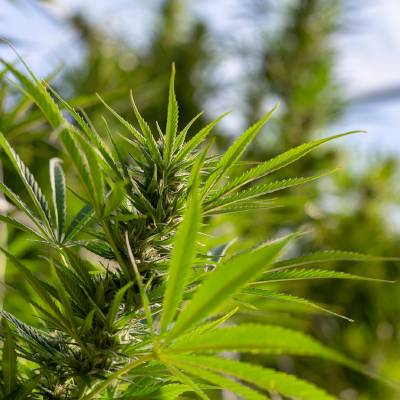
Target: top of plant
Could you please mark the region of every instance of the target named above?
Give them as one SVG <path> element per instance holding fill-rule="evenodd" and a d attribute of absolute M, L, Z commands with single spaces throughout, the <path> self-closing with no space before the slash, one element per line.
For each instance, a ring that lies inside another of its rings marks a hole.
<path fill-rule="evenodd" d="M 208 156 L 209 145 L 198 150 L 222 116 L 189 137 L 188 133 L 197 116 L 183 129 L 178 128 L 179 111 L 174 91 L 174 69 L 170 81 L 166 127 L 154 129 L 142 118 L 131 96 L 136 127 L 103 103 L 126 129 L 128 134 L 122 138 L 124 145 L 118 144 L 114 133 L 108 131 L 108 140 L 98 133 L 88 120 L 53 92 L 60 105 L 55 102 L 47 87 L 32 74 L 28 77 L 11 65 L 3 63 L 17 80 L 23 93 L 35 102 L 59 136 L 80 179 L 82 208 L 74 217 L 68 216 L 65 179 L 60 159 L 50 159 L 51 202 L 47 200 L 35 178 L 1 133 L 0 144 L 20 176 L 31 200 L 30 206 L 2 182 L 0 188 L 12 203 L 29 218 L 31 224 L 24 224 L 12 216 L 1 215 L 0 219 L 30 233 L 53 249 L 47 261 L 51 277 L 44 282 L 4 249 L 32 287 L 39 299 L 31 300 L 45 328 L 38 330 L 3 310 L 3 371 L 1 389 L 5 398 L 84 399 L 130 399 L 134 398 L 173 399 L 191 390 L 205 400 L 210 389 L 226 388 L 247 399 L 264 399 L 274 392 L 301 399 L 332 399 L 330 395 L 308 383 L 274 370 L 217 356 L 222 350 L 270 354 L 280 353 L 321 356 L 360 370 L 357 364 L 301 333 L 277 326 L 254 324 L 239 324 L 234 318 L 241 306 L 261 297 L 293 302 L 328 311 L 306 300 L 268 289 L 269 282 L 313 278 L 362 278 L 339 272 L 299 267 L 336 259 L 372 261 L 377 258 L 348 252 L 322 252 L 283 261 L 276 261 L 285 246 L 296 234 L 271 241 L 227 259 L 224 247 L 214 249 L 209 256 L 197 250 L 198 235 L 204 216 L 265 208 L 275 204 L 266 196 L 273 192 L 311 181 L 318 176 L 292 178 L 281 180 L 263 180 L 271 173 L 297 160 L 324 143 L 344 135 L 339 135 L 301 145 L 236 175 L 236 167 L 244 152 L 272 114 L 273 110 L 239 136 L 222 156 Z M 112 263 L 93 262 L 79 251 L 84 247 Z M 16 358 L 33 361 L 40 375 L 23 363 L 16 369 Z M 224 326 L 228 319 L 235 325 Z"/>

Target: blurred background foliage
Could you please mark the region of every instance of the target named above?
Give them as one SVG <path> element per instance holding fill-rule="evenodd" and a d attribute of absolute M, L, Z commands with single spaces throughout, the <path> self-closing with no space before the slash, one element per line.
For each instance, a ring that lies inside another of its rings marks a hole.
<path fill-rule="evenodd" d="M 145 119 L 165 124 L 166 95 L 171 63 L 175 62 L 177 72 L 176 90 L 181 112 L 181 127 L 204 109 L 211 111 L 202 115 L 198 126 L 216 116 L 213 105 L 217 97 L 229 108 L 230 97 L 239 94 L 241 101 L 239 125 L 251 124 L 278 100 L 281 104 L 278 113 L 248 155 L 248 159 L 262 161 L 282 151 L 323 134 L 351 104 L 345 97 L 335 74 L 336 55 L 331 39 L 340 29 L 344 13 L 352 13 L 343 0 L 295 0 L 278 4 L 267 0 L 246 0 L 241 3 L 238 18 L 253 28 L 254 40 L 241 41 L 210 31 L 208 25 L 191 13 L 184 0 L 164 0 L 160 5 L 155 25 L 150 29 L 144 49 L 121 35 L 112 34 L 104 24 L 96 24 L 83 13 L 66 16 L 60 21 L 74 31 L 81 51 L 78 62 L 66 63 L 46 77 L 59 92 L 87 113 L 101 134 L 105 132 L 104 115 L 113 133 L 122 129 L 99 102 L 95 94 L 99 93 L 110 105 L 128 119 L 132 115 L 128 94 L 131 88 Z M 391 220 L 398 212 L 398 160 L 391 156 L 382 156 L 364 168 L 350 168 L 353 153 L 347 148 L 330 145 L 285 169 L 285 176 L 315 173 L 339 164 L 340 170 L 315 184 L 297 188 L 287 194 L 285 207 L 212 220 L 209 231 L 214 241 L 222 243 L 237 237 L 236 248 L 289 230 L 304 229 L 309 232 L 293 250 L 293 254 L 321 249 L 343 249 L 385 256 L 399 256 L 400 237 L 392 228 Z M 269 303 L 260 305 L 264 318 L 287 324 L 305 324 L 307 331 L 394 380 L 400 376 L 400 290 L 398 285 L 357 282 L 317 280 L 314 284 L 295 282 L 289 288 L 291 293 L 311 298 L 323 304 L 339 304 L 338 311 L 354 319 L 354 323 L 328 316 L 308 313 L 306 318 L 299 318 L 295 311 L 282 314 Z M 0 71 L 0 128 L 41 182 L 47 182 L 48 158 L 62 156 L 56 137 L 27 99 L 19 94 Z M 319 384 L 344 400 L 367 399 L 395 399 L 396 395 L 378 382 L 337 366 L 312 363 L 282 357 L 277 360 L 280 367 Z M 24 301 L 14 293 L 12 286 L 24 286 L 14 269 L 1 258 L 1 273 L 5 275 L 7 308 L 26 319 L 31 318 L 32 310 L 27 309 Z M 371 265 L 348 263 L 332 265 L 336 269 L 392 280 L 400 279 L 400 266 L 378 262 Z M 29 261 L 37 245 L 24 234 L 7 230 L 1 225 L 0 240 L 4 242 L 8 234 L 10 250 Z M 249 60 L 249 67 L 236 82 L 221 78 L 225 60 L 233 56 Z M 216 134 L 216 146 L 224 147 L 232 139 L 223 123 Z M 18 188 L 18 181 L 3 156 L 2 173 L 13 188 Z M 46 274 L 38 261 L 30 265 L 39 274 Z M 7 210 L 8 204 L 2 199 L 0 203 L 2 213 Z M 24 7 L 23 2 L 15 1 L 15 7 Z M 13 42 L 11 31 L 5 38 Z M 74 186 L 74 176 L 66 178 Z M 52 8 L 57 7 L 57 0 L 52 0 Z M 41 1 L 35 7 L 45 7 Z M 19 50 L 21 44 L 14 42 Z"/>

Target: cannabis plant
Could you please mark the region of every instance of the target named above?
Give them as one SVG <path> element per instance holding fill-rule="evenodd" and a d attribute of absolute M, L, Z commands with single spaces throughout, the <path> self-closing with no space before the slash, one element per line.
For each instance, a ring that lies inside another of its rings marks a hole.
<path fill-rule="evenodd" d="M 67 203 L 67 189 L 62 160 L 54 158 L 49 161 L 49 184 L 51 200 L 47 198 L 33 175 L 6 139 L 7 132 L 0 133 L 0 145 L 19 176 L 27 193 L 16 193 L 0 182 L 1 191 L 25 218 L 19 219 L 12 215 L 1 215 L 0 220 L 29 233 L 42 249 L 42 273 L 39 277 L 4 248 L 3 252 L 23 275 L 32 290 L 21 293 L 33 308 L 37 324 L 27 324 L 5 310 L 1 311 L 2 319 L 3 356 L 0 389 L 3 399 L 168 399 L 216 396 L 220 389 L 226 389 L 245 399 L 266 399 L 278 393 L 286 397 L 307 400 L 335 398 L 323 390 L 305 381 L 274 369 L 224 356 L 227 352 L 272 355 L 282 354 L 320 357 L 359 370 L 364 369 L 335 350 L 330 349 L 304 333 L 280 326 L 249 322 L 241 323 L 240 315 L 250 316 L 246 311 L 255 299 L 262 297 L 296 303 L 330 312 L 308 300 L 271 290 L 271 283 L 279 281 L 316 278 L 367 279 L 340 272 L 312 268 L 312 264 L 341 259 L 374 262 L 374 257 L 347 252 L 319 252 L 300 257 L 280 259 L 288 245 L 303 233 L 296 232 L 270 240 L 236 254 L 228 254 L 228 245 L 205 249 L 202 243 L 206 223 L 216 214 L 267 209 L 278 204 L 269 194 L 314 180 L 321 175 L 274 180 L 269 178 L 270 174 L 296 161 L 324 143 L 344 135 L 339 135 L 301 145 L 236 175 L 242 155 L 270 117 L 273 110 L 239 136 L 223 155 L 209 155 L 210 144 L 203 145 L 219 118 L 187 137 L 197 117 L 180 130 L 178 126 L 178 106 L 174 91 L 174 69 L 170 81 L 166 127 L 151 127 L 142 117 L 131 95 L 131 100 L 136 126 L 122 118 L 103 101 L 106 107 L 127 132 L 121 136 L 104 125 L 104 133 L 100 134 L 85 115 L 72 107 L 28 69 L 29 74 L 23 74 L 12 65 L 3 62 L 24 95 L 36 103 L 59 138 L 80 182 L 80 186 L 70 190 L 81 204 L 81 210 L 72 216 Z"/>

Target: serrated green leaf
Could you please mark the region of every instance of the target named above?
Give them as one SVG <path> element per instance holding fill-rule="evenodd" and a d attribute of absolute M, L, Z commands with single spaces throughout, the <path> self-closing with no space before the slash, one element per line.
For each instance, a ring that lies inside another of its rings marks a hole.
<path fill-rule="evenodd" d="M 69 112 L 78 124 L 79 126 L 86 135 L 96 146 L 100 153 L 106 161 L 111 168 L 118 173 L 118 169 L 116 163 L 111 154 L 100 136 L 92 126 L 86 123 L 86 122 L 77 111 L 56 92 L 53 89 L 52 92 L 62 104 Z"/>
<path fill-rule="evenodd" d="M 188 124 L 184 127 L 177 137 L 176 142 L 176 147 L 179 148 L 184 144 L 187 134 L 189 130 L 196 120 L 202 115 L 203 115 L 203 112 L 199 112 L 195 117 L 190 120 Z"/>
<path fill-rule="evenodd" d="M 15 329 L 15 334 L 32 345 L 41 349 L 53 355 L 58 352 L 58 344 L 55 338 L 50 337 L 47 333 L 41 330 L 31 326 L 23 322 L 16 318 L 11 314 L 4 311 L 0 311 L 0 316 L 8 321 Z"/>
<path fill-rule="evenodd" d="M 269 119 L 274 111 L 276 110 L 277 106 L 275 106 L 272 110 L 265 115 L 262 119 L 247 129 L 229 148 L 225 153 L 217 165 L 213 173 L 211 173 L 204 186 L 203 191 L 203 195 L 206 195 L 221 178 L 228 175 L 248 146 L 259 132 L 264 125 Z"/>
<path fill-rule="evenodd" d="M 62 241 L 63 237 L 66 220 L 66 196 L 65 179 L 63 171 L 61 165 L 61 160 L 57 158 L 52 158 L 50 161 L 50 179 L 52 191 L 52 196 L 53 204 L 56 220 L 57 229 L 58 233 L 58 240 Z"/>
<path fill-rule="evenodd" d="M 88 169 L 89 169 L 89 175 L 91 182 L 91 187 L 95 190 L 91 194 L 94 200 L 98 210 L 99 214 L 103 212 L 105 190 L 103 174 L 96 151 L 93 148 L 82 136 L 78 136 L 79 142 L 84 153 L 86 157 Z"/>
<path fill-rule="evenodd" d="M 241 291 L 242 294 L 249 295 L 264 297 L 273 300 L 290 302 L 302 305 L 313 308 L 319 311 L 333 315 L 337 317 L 342 318 L 348 321 L 353 322 L 353 320 L 343 315 L 339 314 L 319 305 L 304 298 L 280 292 L 274 290 L 270 290 L 254 288 L 246 288 Z"/>
<path fill-rule="evenodd" d="M 190 374 L 202 380 L 212 383 L 218 387 L 226 389 L 233 393 L 238 395 L 242 398 L 248 400 L 266 400 L 269 398 L 260 393 L 222 375 L 210 371 L 203 366 L 193 363 L 187 362 L 187 359 L 180 357 L 175 357 L 171 358 L 168 358 L 168 362 L 173 363 L 177 367 Z"/>
<path fill-rule="evenodd" d="M 45 87 L 27 66 L 24 62 L 24 64 L 29 71 L 34 81 L 32 81 L 10 64 L 2 60 L 0 60 L 21 84 L 23 86 L 22 90 L 26 95 L 30 97 L 41 110 L 53 128 L 58 127 L 66 122 L 64 119 L 60 110 L 48 92 Z"/>
<path fill-rule="evenodd" d="M 135 258 L 133 254 L 129 239 L 128 231 L 125 231 L 125 243 L 129 258 L 131 266 L 133 270 L 142 303 L 142 305 L 147 322 L 151 336 L 155 335 L 154 334 L 154 325 L 151 307 L 149 299 L 147 292 L 147 289 L 144 284 L 143 279 L 138 269 Z"/>
<path fill-rule="evenodd" d="M 44 226 L 41 222 L 34 214 L 21 198 L 3 183 L 1 181 L 0 184 L 0 191 L 11 200 L 12 203 L 20 210 L 24 212 L 37 227 L 42 233 L 46 235 L 48 231 L 47 230 L 46 231 Z"/>
<path fill-rule="evenodd" d="M 127 166 L 124 158 L 121 152 L 119 147 L 116 143 L 111 132 L 105 119 L 103 117 L 103 119 L 105 123 L 106 129 L 110 142 L 111 142 L 114 155 L 119 162 L 119 167 L 121 168 L 122 172 L 122 177 L 124 180 L 128 178 L 129 175 Z M 136 147 L 139 144 L 135 143 Z M 117 168 L 118 170 L 118 165 Z"/>
<path fill-rule="evenodd" d="M 198 198 L 197 187 L 192 190 L 190 201 L 185 212 L 183 221 L 178 229 L 175 239 L 168 271 L 168 278 L 163 303 L 163 309 L 160 324 L 160 334 L 164 333 L 167 329 L 169 325 L 173 320 L 182 300 L 185 288 L 186 287 L 195 257 L 197 236 L 200 225 L 200 218 L 201 214 L 200 203 Z"/>
<path fill-rule="evenodd" d="M 235 351 L 247 353 L 302 355 L 322 357 L 337 362 L 347 364 L 348 360 L 343 356 L 335 351 L 323 345 L 311 337 L 301 332 L 278 326 L 270 325 L 248 324 L 244 324 L 236 326 L 222 327 L 194 337 L 189 337 L 184 340 L 179 340 L 165 351 L 172 354 L 185 353 L 202 353 L 226 351 Z"/>
<path fill-rule="evenodd" d="M 15 168 L 29 194 L 32 200 L 34 205 L 37 212 L 40 216 L 51 232 L 51 215 L 49 207 L 45 198 L 40 188 L 33 175 L 13 149 L 4 136 L 0 131 L 0 144 Z"/>
<path fill-rule="evenodd" d="M 178 340 L 185 340 L 186 337 L 195 336 L 197 336 L 214 329 L 218 327 L 226 322 L 238 311 L 238 307 L 235 307 L 235 308 L 226 314 L 225 314 L 221 317 L 210 321 L 200 325 L 180 336 Z"/>
<path fill-rule="evenodd" d="M 153 392 L 152 398 L 159 400 L 175 400 L 179 398 L 179 396 L 186 392 L 189 392 L 193 390 L 187 385 L 180 384 L 176 383 L 177 384 L 170 384 L 164 385 L 154 393 Z"/>
<path fill-rule="evenodd" d="M 175 142 L 178 126 L 179 113 L 178 104 L 176 99 L 174 87 L 175 73 L 175 67 L 173 63 L 171 73 L 169 89 L 169 95 L 167 115 L 166 128 L 165 134 L 164 153 L 164 159 L 168 165 L 170 161 L 175 148 Z"/>
<path fill-rule="evenodd" d="M 350 134 L 358 133 L 360 131 L 353 131 L 333 136 L 324 139 L 316 140 L 300 145 L 285 152 L 248 170 L 241 175 L 231 180 L 225 185 L 210 196 L 210 200 L 220 198 L 221 196 L 239 188 L 244 185 L 261 178 L 290 164 L 300 159 L 313 150 L 325 143 Z"/>
<path fill-rule="evenodd" d="M 271 200 L 264 200 L 261 202 L 254 203 L 247 200 L 242 201 L 232 204 L 234 205 L 229 205 L 213 208 L 209 210 L 204 212 L 204 215 L 216 215 L 243 212 L 258 210 L 265 210 L 279 207 L 274 198 Z"/>
<path fill-rule="evenodd" d="M 256 386 L 271 393 L 278 393 L 284 396 L 301 400 L 334 400 L 335 398 L 327 393 L 323 390 L 310 383 L 283 372 L 276 371 L 270 368 L 265 368 L 248 363 L 235 360 L 226 359 L 210 356 L 198 356 L 194 357 L 188 356 L 180 356 L 175 358 L 188 365 L 201 367 L 212 371 L 216 373 L 227 374 Z"/>
<path fill-rule="evenodd" d="M 66 232 L 65 236 L 65 240 L 72 240 L 90 221 L 94 217 L 94 212 L 93 207 L 89 204 L 84 205 L 71 222 Z"/>
<path fill-rule="evenodd" d="M 197 147 L 201 144 L 211 131 L 216 124 L 229 113 L 225 113 L 220 116 L 203 128 L 187 142 L 178 154 L 176 158 L 177 162 L 183 160 Z"/>
<path fill-rule="evenodd" d="M 206 201 L 204 208 L 207 211 L 212 211 L 233 204 L 250 200 L 278 191 L 300 185 L 316 180 L 334 171 L 328 171 L 330 172 L 308 177 L 302 177 L 290 178 L 251 186 L 251 187 L 215 200 L 210 201 Z"/>
<path fill-rule="evenodd" d="M 45 240 L 45 238 L 39 233 L 29 227 L 28 225 L 24 224 L 13 218 L 5 215 L 0 215 L 0 221 L 4 222 L 17 228 L 27 233 L 30 233 L 43 240 Z"/>
<path fill-rule="evenodd" d="M 109 243 L 103 240 L 99 240 L 95 239 L 93 240 L 82 240 L 77 243 L 78 244 L 83 247 L 95 254 L 96 254 L 106 259 L 112 259 L 114 258 L 114 254 L 112 248 Z"/>
<path fill-rule="evenodd" d="M 319 251 L 293 258 L 280 261 L 274 263 L 274 268 L 281 268 L 294 267 L 316 263 L 335 261 L 350 261 L 367 262 L 390 261 L 399 261 L 399 258 L 387 257 L 382 257 L 347 251 L 328 250 L 326 251 Z"/>
<path fill-rule="evenodd" d="M 82 183 L 84 189 L 89 197 L 92 198 L 95 191 L 90 176 L 88 168 L 85 162 L 85 160 L 80 148 L 79 148 L 76 140 L 73 135 L 73 131 L 68 130 L 64 130 L 60 136 L 64 146 L 68 152 L 71 160 L 72 160 L 76 168 Z M 79 132 L 75 131 L 74 132 L 77 136 Z"/>
<path fill-rule="evenodd" d="M 144 144 L 145 140 L 143 136 L 127 121 L 123 118 L 115 111 L 97 94 L 97 96 L 99 99 L 103 104 L 118 120 L 128 131 L 130 131 L 139 142 Z"/>
<path fill-rule="evenodd" d="M 232 258 L 226 262 L 221 264 L 207 276 L 178 317 L 177 322 L 170 332 L 169 339 L 177 336 L 210 314 L 242 287 L 261 273 L 262 269 L 271 264 L 291 238 L 291 235 L 272 242 L 267 243 L 260 247 L 250 252 L 246 252 Z"/>
<path fill-rule="evenodd" d="M 131 90 L 130 94 L 130 98 L 131 102 L 135 115 L 140 127 L 143 134 L 146 139 L 146 143 L 154 159 L 161 162 L 161 156 L 155 139 L 148 124 L 141 115 L 135 103 L 132 92 Z"/>
<path fill-rule="evenodd" d="M 323 279 L 341 279 L 362 280 L 366 281 L 387 282 L 393 282 L 390 281 L 356 275 L 343 272 L 339 271 L 325 270 L 320 269 L 296 268 L 291 269 L 271 270 L 267 272 L 261 277 L 262 281 L 253 284 L 259 284 L 263 282 L 274 282 L 289 281 L 300 280 Z"/>
<path fill-rule="evenodd" d="M 50 264 L 53 275 L 54 288 L 55 288 L 57 292 L 58 298 L 63 308 L 63 313 L 65 321 L 66 332 L 76 340 L 79 339 L 77 334 L 78 326 L 76 318 L 72 308 L 71 297 L 68 292 L 70 291 L 72 287 L 71 282 L 63 272 L 60 268 L 55 268 L 54 263 L 51 262 Z M 77 293 L 76 288 L 74 288 L 74 292 Z M 69 322 L 69 325 L 66 323 Z"/>
<path fill-rule="evenodd" d="M 75 302 L 78 307 L 84 314 L 89 307 L 88 300 L 87 289 L 77 275 L 70 269 L 65 267 L 65 265 L 61 265 L 57 263 L 54 263 L 54 268 L 57 275 L 58 279 L 69 295 Z M 59 295 L 59 293 L 56 294 Z"/>

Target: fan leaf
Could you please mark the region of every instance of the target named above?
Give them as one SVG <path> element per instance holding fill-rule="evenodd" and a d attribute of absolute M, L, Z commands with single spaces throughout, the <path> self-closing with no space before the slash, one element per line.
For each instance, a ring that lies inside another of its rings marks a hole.
<path fill-rule="evenodd" d="M 250 252 L 243 253 L 221 264 L 213 271 L 205 279 L 178 317 L 175 325 L 170 333 L 170 338 L 176 337 L 184 331 L 208 316 L 237 291 L 247 283 L 256 277 L 267 265 L 271 264 L 291 238 L 291 235 L 268 243 Z"/>
<path fill-rule="evenodd" d="M 235 163 L 237 162 L 248 146 L 253 140 L 267 121 L 269 120 L 273 113 L 277 109 L 276 105 L 272 110 L 265 115 L 262 119 L 247 129 L 229 148 L 225 153 L 217 165 L 213 173 L 211 173 L 204 186 L 203 193 L 205 196 L 208 192 L 223 176 L 227 176 L 231 170 L 235 167 Z"/>
<path fill-rule="evenodd" d="M 13 149 L 2 133 L 0 131 L 0 144 L 3 149 L 9 158 L 21 179 L 30 196 L 35 206 L 36 210 L 42 219 L 51 232 L 51 215 L 49 207 L 47 201 L 42 192 L 38 184 L 33 175 Z"/>
<path fill-rule="evenodd" d="M 200 217 L 201 213 L 197 190 L 196 186 L 191 193 L 190 200 L 184 215 L 184 219 L 177 232 L 171 257 L 168 274 L 168 278 L 163 303 L 163 309 L 160 324 L 160 333 L 165 332 L 172 321 L 180 305 L 188 280 L 195 257 L 196 244 L 198 232 L 200 225 Z"/>
<path fill-rule="evenodd" d="M 180 356 L 173 359 L 175 363 L 189 366 L 205 368 L 215 373 L 225 374 L 229 375 L 272 393 L 276 393 L 300 400 L 334 400 L 335 398 L 312 384 L 283 372 L 279 372 L 269 368 L 265 368 L 248 363 L 227 359 L 209 356 Z"/>

